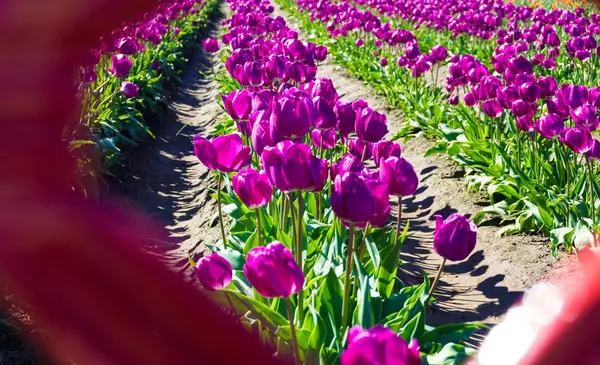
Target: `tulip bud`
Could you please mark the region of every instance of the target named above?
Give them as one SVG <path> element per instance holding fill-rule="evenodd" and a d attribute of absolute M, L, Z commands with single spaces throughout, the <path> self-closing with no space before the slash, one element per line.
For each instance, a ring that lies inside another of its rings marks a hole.
<path fill-rule="evenodd" d="M 330 128 L 328 129 L 314 129 L 311 133 L 311 140 L 314 146 L 320 149 L 325 149 L 329 150 L 334 148 L 336 144 L 336 128 Z"/>
<path fill-rule="evenodd" d="M 548 111 L 561 117 L 562 118 L 566 118 L 570 115 L 568 107 L 563 103 L 562 99 L 557 96 L 556 96 L 547 100 Z"/>
<path fill-rule="evenodd" d="M 380 113 L 369 107 L 362 109 L 360 113 L 357 113 L 356 118 L 355 130 L 358 137 L 363 140 L 371 142 L 377 142 L 383 138 L 387 132 L 387 119 L 385 115 Z"/>
<path fill-rule="evenodd" d="M 579 154 L 588 152 L 592 147 L 593 139 L 590 132 L 587 128 L 576 127 L 574 128 L 566 128 L 560 132 L 560 141 L 568 147 L 574 152 Z"/>
<path fill-rule="evenodd" d="M 121 38 L 117 44 L 117 51 L 122 54 L 127 55 L 134 55 L 138 50 L 139 46 L 137 40 L 134 39 L 130 37 L 123 37 L 125 38 Z"/>
<path fill-rule="evenodd" d="M 551 97 L 555 95 L 557 91 L 557 83 L 553 77 L 551 76 L 542 76 L 538 78 L 538 85 L 540 86 L 541 90 L 541 97 L 546 98 L 547 98 Z"/>
<path fill-rule="evenodd" d="M 124 78 L 128 74 L 131 69 L 133 62 L 124 55 L 123 54 L 120 54 L 112 56 L 111 61 L 112 66 L 108 69 L 109 73 L 113 74 L 116 78 Z"/>
<path fill-rule="evenodd" d="M 270 55 L 265 64 L 265 71 L 268 78 L 273 81 L 286 81 L 288 77 L 287 65 L 283 56 L 279 55 Z"/>
<path fill-rule="evenodd" d="M 337 175 L 334 181 L 331 196 L 331 205 L 334 212 L 339 218 L 346 222 L 355 223 L 364 223 L 370 220 L 373 216 L 375 212 L 375 201 L 367 185 L 365 177 L 358 173 L 352 172 L 346 172 L 342 175 Z"/>
<path fill-rule="evenodd" d="M 373 147 L 373 153 L 374 161 L 377 166 L 379 165 L 381 159 L 385 160 L 390 157 L 394 156 L 400 158 L 402 150 L 400 144 L 395 143 L 391 141 L 384 140 L 376 143 Z"/>
<path fill-rule="evenodd" d="M 194 136 L 194 152 L 196 156 L 207 168 L 225 173 L 229 173 L 240 169 L 251 164 L 251 147 L 243 145 L 242 138 L 237 134 L 231 134 L 229 135 L 220 136 L 211 141 L 198 135 Z"/>
<path fill-rule="evenodd" d="M 97 80 L 97 75 L 95 71 L 92 67 L 85 67 L 81 69 L 80 76 L 80 80 L 83 84 L 88 85 L 92 83 Z"/>
<path fill-rule="evenodd" d="M 412 165 L 403 158 L 393 156 L 384 160 L 380 160 L 379 164 L 380 172 L 380 177 L 383 182 L 387 183 L 391 195 L 400 196 L 408 196 L 414 194 L 418 186 L 418 177 Z"/>
<path fill-rule="evenodd" d="M 386 58 L 381 58 L 379 62 L 381 67 L 386 67 L 388 64 L 388 62 Z"/>
<path fill-rule="evenodd" d="M 393 364 L 402 365 L 421 365 L 421 359 L 418 344 L 414 338 L 409 345 L 404 340 L 391 330 L 381 325 L 377 325 L 366 331 L 357 326 L 353 327 L 348 331 L 347 349 L 342 353 L 340 360 L 340 365 L 351 365 L 384 364 L 389 365 Z"/>
<path fill-rule="evenodd" d="M 243 269 L 245 275 L 249 282 L 256 290 L 261 295 L 266 298 L 272 298 L 279 297 L 286 298 L 299 292 L 303 288 L 305 279 L 302 270 L 295 261 L 291 251 L 284 246 L 281 242 L 276 241 L 265 246 L 255 247 L 248 253 L 246 262 Z"/>
<path fill-rule="evenodd" d="M 542 89 L 537 83 L 533 82 L 526 82 L 521 84 L 519 88 L 519 92 L 521 99 L 527 102 L 535 102 L 541 97 L 542 93 Z"/>
<path fill-rule="evenodd" d="M 535 124 L 534 128 L 539 134 L 548 139 L 552 139 L 558 136 L 565 127 L 564 121 L 561 117 L 557 115 L 552 113 L 548 113 L 539 120 Z"/>
<path fill-rule="evenodd" d="M 129 98 L 134 98 L 138 96 L 139 92 L 139 87 L 135 84 L 131 82 L 122 82 L 120 89 L 121 94 L 126 97 Z"/>
<path fill-rule="evenodd" d="M 476 244 L 477 228 L 475 224 L 467 220 L 464 216 L 454 213 L 445 220 L 439 215 L 436 215 L 436 230 L 434 236 L 434 250 L 441 256 L 451 261 L 461 261 L 467 258 L 474 249 Z"/>
<path fill-rule="evenodd" d="M 519 99 L 519 92 L 517 87 L 513 85 L 505 86 L 497 89 L 497 99 L 503 109 L 511 109 L 514 102 Z"/>
<path fill-rule="evenodd" d="M 196 276 L 203 287 L 209 291 L 213 291 L 226 288 L 230 284 L 232 277 L 232 267 L 230 263 L 216 252 L 212 252 L 210 255 L 202 257 L 196 264 L 194 271 Z"/>
<path fill-rule="evenodd" d="M 467 106 L 471 107 L 477 104 L 477 101 L 473 93 L 469 92 L 464 95 L 464 102 Z"/>
<path fill-rule="evenodd" d="M 311 154 L 309 146 L 300 143 L 296 144 L 287 140 L 279 143 L 274 147 L 265 147 L 261 156 L 261 163 L 265 171 L 271 182 L 276 188 L 285 192 L 297 191 L 298 190 L 316 192 L 322 190 L 327 176 L 328 167 L 327 162 L 316 157 Z"/>
<path fill-rule="evenodd" d="M 327 56 L 328 50 L 326 46 L 325 46 L 320 45 L 315 47 L 314 57 L 316 61 L 321 62 L 325 60 Z"/>
<path fill-rule="evenodd" d="M 272 193 L 272 186 L 265 172 L 266 171 L 257 171 L 251 168 L 247 168 L 237 173 L 232 180 L 233 189 L 243 203 L 250 208 L 253 209 L 267 205 L 269 203 Z"/>
<path fill-rule="evenodd" d="M 511 112 L 517 117 L 519 117 L 527 115 L 532 118 L 533 118 L 537 109 L 537 105 L 534 103 L 529 103 L 522 100 L 516 100 L 513 104 L 511 108 Z"/>
<path fill-rule="evenodd" d="M 448 56 L 448 52 L 446 48 L 444 46 L 440 45 L 435 45 L 431 50 L 431 54 L 433 58 L 436 62 L 440 62 L 445 60 Z"/>
<path fill-rule="evenodd" d="M 448 103 L 451 105 L 458 105 L 459 101 L 458 96 L 457 94 L 451 94 L 448 98 Z"/>
<path fill-rule="evenodd" d="M 365 41 L 363 40 L 365 39 L 358 39 L 355 43 L 356 46 L 360 48 L 360 47 L 364 46 Z"/>

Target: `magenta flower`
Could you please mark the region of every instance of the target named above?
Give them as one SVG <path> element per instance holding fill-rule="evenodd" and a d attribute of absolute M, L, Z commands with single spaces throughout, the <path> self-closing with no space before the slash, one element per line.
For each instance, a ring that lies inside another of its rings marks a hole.
<path fill-rule="evenodd" d="M 320 129 L 327 129 L 335 127 L 336 123 L 336 116 L 334 112 L 333 106 L 325 97 L 317 96 L 312 99 L 313 102 L 315 113 L 313 121 L 313 127 Z"/>
<path fill-rule="evenodd" d="M 363 161 L 369 161 L 373 156 L 373 143 L 364 140 L 358 139 L 351 139 L 348 143 L 348 148 L 349 152 L 355 156 Z"/>
<path fill-rule="evenodd" d="M 259 86 L 263 85 L 264 81 L 264 72 L 263 65 L 259 62 L 246 62 L 243 67 L 244 76 L 251 86 Z"/>
<path fill-rule="evenodd" d="M 333 180 L 339 175 L 344 175 L 344 173 L 350 171 L 358 173 L 362 172 L 365 167 L 359 158 L 349 153 L 343 155 L 339 162 L 332 164 L 330 170 L 331 179 Z"/>
<path fill-rule="evenodd" d="M 318 129 L 314 129 L 311 133 L 311 140 L 314 146 L 321 149 L 325 149 L 329 150 L 334 148 L 336 144 L 336 128 L 331 128 L 329 129 L 323 129 L 325 130 Z"/>
<path fill-rule="evenodd" d="M 571 116 L 576 125 L 576 126 L 588 128 L 590 131 L 594 131 L 598 129 L 599 122 L 595 106 L 584 105 L 570 111 Z"/>
<path fill-rule="evenodd" d="M 108 68 L 109 73 L 113 74 L 116 78 L 124 78 L 129 72 L 133 64 L 131 60 L 126 57 L 128 56 L 121 54 L 115 55 L 111 58 L 112 67 Z"/>
<path fill-rule="evenodd" d="M 319 45 L 320 46 L 316 46 L 314 52 L 314 57 L 316 61 L 321 62 L 325 60 L 327 56 L 328 50 L 329 49 L 325 46 Z"/>
<path fill-rule="evenodd" d="M 225 288 L 230 284 L 232 277 L 232 267 L 230 263 L 216 252 L 212 252 L 210 255 L 202 257 L 196 264 L 194 271 L 196 276 L 203 287 L 209 291 L 213 291 Z"/>
<path fill-rule="evenodd" d="M 473 93 L 469 92 L 464 95 L 464 102 L 467 106 L 471 107 L 477 104 L 477 101 Z"/>
<path fill-rule="evenodd" d="M 495 118 L 499 117 L 502 113 L 502 108 L 500 104 L 497 100 L 493 99 L 483 101 L 481 105 L 483 112 L 491 118 Z"/>
<path fill-rule="evenodd" d="M 385 58 L 381 58 L 379 62 L 380 66 L 382 67 L 386 67 L 388 64 L 388 60 Z"/>
<path fill-rule="evenodd" d="M 363 46 L 364 46 L 365 42 L 364 39 L 358 39 L 355 43 L 358 48 L 359 46 L 359 48 Z"/>
<path fill-rule="evenodd" d="M 305 96 L 288 94 L 287 96 L 279 98 L 278 102 L 274 104 L 274 109 L 271 116 L 271 128 L 286 138 L 294 139 L 303 137 L 309 132 L 311 124 L 315 116 L 315 109 L 311 100 Z"/>
<path fill-rule="evenodd" d="M 445 220 L 439 215 L 436 215 L 436 230 L 434 236 L 434 250 L 441 256 L 451 261 L 461 261 L 467 258 L 475 248 L 477 237 L 477 226 L 473 223 L 468 221 L 464 216 L 454 213 Z"/>
<path fill-rule="evenodd" d="M 261 295 L 266 298 L 272 298 L 279 297 L 286 298 L 299 292 L 303 287 L 305 279 L 302 270 L 295 261 L 291 251 L 284 246 L 281 242 L 276 241 L 264 246 L 253 248 L 248 254 L 243 270 L 248 281 L 256 290 Z"/>
<path fill-rule="evenodd" d="M 222 100 L 226 111 L 231 116 L 234 121 L 248 120 L 250 114 L 252 110 L 252 102 L 253 98 L 251 92 L 245 89 L 240 90 L 234 90 L 230 92 L 227 96 L 221 95 Z"/>
<path fill-rule="evenodd" d="M 356 116 L 355 130 L 358 137 L 363 140 L 370 142 L 377 142 L 383 138 L 387 132 L 387 119 L 385 115 L 379 113 L 370 107 L 366 107 L 359 112 Z"/>
<path fill-rule="evenodd" d="M 287 140 L 278 143 L 275 147 L 265 147 L 261 156 L 261 163 L 267 174 L 271 182 L 276 188 L 285 192 L 297 191 L 297 190 L 314 192 L 321 191 L 327 178 L 328 167 L 327 162 L 312 155 L 309 146 L 300 143 L 296 144 Z"/>
<path fill-rule="evenodd" d="M 206 52 L 213 53 L 214 53 L 218 52 L 220 48 L 218 40 L 215 38 L 208 38 L 203 41 L 203 46 Z"/>
<path fill-rule="evenodd" d="M 331 105 L 335 105 L 338 101 L 338 94 L 335 88 L 331 79 L 323 78 L 318 78 L 312 83 L 312 87 L 310 90 L 310 94 L 314 101 L 314 97 L 320 97 L 328 101 Z"/>
<path fill-rule="evenodd" d="M 134 98 L 138 96 L 139 92 L 139 88 L 135 83 L 129 82 L 122 82 L 120 89 L 121 94 L 127 98 Z"/>
<path fill-rule="evenodd" d="M 341 175 L 337 175 L 334 181 L 331 196 L 331 206 L 335 214 L 341 219 L 346 222 L 355 223 L 364 223 L 370 220 L 373 216 L 375 212 L 375 201 L 367 184 L 366 178 L 359 173 L 349 171 Z"/>
<path fill-rule="evenodd" d="M 235 171 L 247 166 L 251 163 L 251 147 L 244 145 L 241 137 L 237 134 L 229 134 L 231 135 L 220 136 L 211 141 L 198 135 L 194 136 L 194 152 L 196 156 L 205 166 L 211 170 L 227 173 Z"/>
<path fill-rule="evenodd" d="M 382 182 L 379 178 L 377 171 L 373 171 L 373 175 L 378 175 L 367 179 L 366 183 L 370 191 L 375 203 L 375 211 L 370 220 L 371 225 L 374 227 L 382 227 L 388 223 L 391 209 L 389 202 L 389 189 L 386 183 Z"/>
<path fill-rule="evenodd" d="M 134 39 L 130 37 L 124 37 L 119 40 L 117 44 L 117 51 L 122 54 L 127 55 L 134 55 L 139 50 L 139 46 L 138 42 Z"/>
<path fill-rule="evenodd" d="M 594 139 L 593 139 L 591 148 L 590 149 L 586 154 L 587 157 L 589 158 L 596 159 L 600 159 L 600 143 L 598 140 Z"/>
<path fill-rule="evenodd" d="M 334 108 L 334 111 L 336 115 L 336 126 L 339 131 L 341 136 L 346 137 L 351 133 L 354 132 L 355 127 L 356 113 L 353 108 L 351 104 L 338 100 Z"/>
<path fill-rule="evenodd" d="M 373 154 L 375 165 L 379 166 L 381 159 L 385 160 L 390 157 L 394 156 L 400 158 L 402 150 L 400 144 L 395 143 L 392 141 L 385 140 L 376 143 L 373 147 Z"/>
<path fill-rule="evenodd" d="M 81 69 L 80 74 L 80 79 L 83 84 L 90 84 L 97 80 L 97 75 L 95 71 L 92 67 L 85 67 Z"/>
<path fill-rule="evenodd" d="M 342 354 L 340 360 L 340 365 L 422 365 L 418 344 L 414 338 L 409 346 L 404 340 L 391 330 L 381 325 L 376 325 L 367 331 L 357 326 L 352 327 L 348 332 L 347 348 Z"/>
<path fill-rule="evenodd" d="M 590 129 L 579 127 L 569 128 L 563 129 L 560 133 L 560 141 L 568 147 L 574 152 L 579 154 L 588 152 L 592 147 L 593 139 L 589 130 Z"/>
<path fill-rule="evenodd" d="M 440 62 L 445 60 L 448 56 L 448 52 L 446 48 L 444 46 L 440 45 L 435 45 L 431 50 L 431 55 L 435 62 Z"/>
<path fill-rule="evenodd" d="M 552 139 L 560 135 L 560 133 L 565 127 L 564 121 L 561 117 L 557 115 L 552 113 L 548 113 L 536 122 L 534 128 L 539 134 L 548 139 Z"/>
<path fill-rule="evenodd" d="M 414 194 L 418 186 L 418 177 L 412 165 L 403 158 L 392 156 L 385 160 L 381 160 L 379 164 L 381 180 L 388 184 L 390 195 L 399 196 L 408 196 Z"/>
<path fill-rule="evenodd" d="M 247 168 L 237 173 L 232 180 L 233 189 L 243 203 L 249 208 L 253 209 L 267 205 L 271 199 L 272 191 L 272 186 L 265 172 L 266 171 L 257 171 L 251 168 Z"/>
<path fill-rule="evenodd" d="M 588 90 L 585 86 L 577 85 L 573 85 L 563 84 L 560 89 L 557 93 L 558 98 L 560 98 L 565 105 L 571 109 L 575 109 L 583 105 L 587 102 L 588 96 Z"/>

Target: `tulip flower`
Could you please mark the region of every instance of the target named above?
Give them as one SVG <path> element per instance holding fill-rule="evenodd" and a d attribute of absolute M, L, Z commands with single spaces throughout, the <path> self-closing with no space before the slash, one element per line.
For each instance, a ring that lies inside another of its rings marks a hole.
<path fill-rule="evenodd" d="M 513 85 L 508 85 L 510 86 L 506 86 L 498 88 L 496 96 L 498 101 L 504 110 L 505 109 L 510 110 L 514 102 L 519 99 L 519 91 L 517 87 Z"/>
<path fill-rule="evenodd" d="M 589 130 L 589 129 L 582 127 L 577 127 L 573 128 L 569 128 L 563 129 L 560 133 L 560 141 L 568 147 L 573 151 L 578 154 L 587 153 L 592 147 L 593 139 Z"/>
<path fill-rule="evenodd" d="M 537 82 L 541 89 L 541 95 L 543 98 L 547 98 L 551 97 L 555 95 L 557 91 L 557 83 L 555 79 L 551 76 L 542 76 L 540 77 L 539 77 Z"/>
<path fill-rule="evenodd" d="M 261 156 L 261 163 L 267 174 L 271 182 L 276 188 L 285 192 L 300 191 L 304 191 L 317 192 L 322 190 L 327 176 L 328 167 L 327 162 L 316 157 L 311 154 L 309 146 L 300 143 L 296 144 L 287 140 L 279 143 L 274 147 L 265 147 Z"/>
<path fill-rule="evenodd" d="M 232 180 L 233 189 L 243 203 L 251 209 L 255 209 L 267 205 L 271 199 L 272 191 L 272 186 L 265 171 L 257 171 L 251 168 L 247 168 L 237 173 Z"/>
<path fill-rule="evenodd" d="M 334 111 L 336 115 L 336 126 L 340 133 L 340 135 L 347 138 L 350 133 L 354 132 L 355 128 L 356 113 L 353 108 L 351 104 L 338 100 L 334 107 Z"/>
<path fill-rule="evenodd" d="M 381 58 L 379 62 L 380 66 L 382 67 L 386 67 L 388 64 L 388 62 L 386 58 Z"/>
<path fill-rule="evenodd" d="M 388 222 L 391 209 L 389 201 L 389 190 L 387 185 L 379 179 L 377 170 L 372 172 L 378 176 L 372 177 L 367 177 L 366 184 L 370 191 L 375 203 L 375 210 L 373 215 L 370 219 L 369 222 L 372 227 L 384 227 Z M 359 255 L 360 258 L 362 255 Z"/>
<path fill-rule="evenodd" d="M 347 348 L 342 354 L 340 360 L 340 365 L 421 365 L 421 358 L 418 344 L 414 338 L 409 345 L 404 340 L 391 330 L 381 325 L 376 325 L 367 331 L 357 326 L 352 327 L 348 332 Z"/>
<path fill-rule="evenodd" d="M 562 99 L 557 96 L 556 96 L 547 100 L 548 111 L 561 117 L 562 118 L 566 118 L 570 115 L 568 107 L 563 103 Z"/>
<path fill-rule="evenodd" d="M 491 118 L 495 118 L 499 117 L 502 113 L 502 108 L 500 104 L 497 100 L 493 99 L 483 101 L 481 106 L 483 111 L 483 112 Z"/>
<path fill-rule="evenodd" d="M 218 52 L 220 48 L 218 40 L 215 38 L 208 38 L 203 41 L 203 46 L 205 51 L 209 53 L 214 53 Z"/>
<path fill-rule="evenodd" d="M 576 125 L 576 126 L 588 128 L 590 131 L 594 131 L 598 129 L 599 122 L 595 106 L 583 105 L 573 110 L 569 111 L 571 116 Z"/>
<path fill-rule="evenodd" d="M 536 102 L 542 95 L 542 90 L 540 86 L 535 82 L 526 82 L 521 84 L 519 88 L 519 93 L 523 101 L 530 102 Z"/>
<path fill-rule="evenodd" d="M 328 150 L 334 148 L 336 144 L 336 128 L 331 128 L 329 129 L 323 129 L 325 130 L 318 129 L 314 129 L 311 133 L 311 140 L 314 146 L 320 149 L 324 149 Z"/>
<path fill-rule="evenodd" d="M 370 107 L 366 107 L 359 112 L 356 116 L 355 130 L 358 137 L 363 140 L 370 142 L 377 142 L 383 138 L 387 132 L 387 119 L 385 115 L 379 113 Z"/>
<path fill-rule="evenodd" d="M 382 159 L 379 163 L 381 180 L 387 183 L 390 189 L 390 194 L 397 196 L 407 196 L 411 195 L 416 191 L 418 184 L 418 178 L 412 165 L 403 158 L 393 156 L 384 160 Z"/>
<path fill-rule="evenodd" d="M 202 257 L 195 265 L 194 272 L 201 285 L 208 291 L 213 291 L 226 288 L 230 284 L 232 277 L 232 267 L 230 263 L 216 252 L 212 252 L 210 255 Z"/>
<path fill-rule="evenodd" d="M 139 87 L 135 84 L 131 82 L 122 82 L 120 89 L 121 94 L 124 96 L 128 98 L 135 98 L 138 96 L 139 92 Z"/>
<path fill-rule="evenodd" d="M 319 97 L 327 101 L 332 105 L 336 105 L 338 101 L 338 94 L 335 88 L 331 79 L 323 78 L 317 78 L 314 82 L 310 91 L 310 94 L 314 102 L 314 98 Z"/>
<path fill-rule="evenodd" d="M 88 85 L 92 83 L 97 80 L 97 75 L 94 69 L 90 67 L 85 67 L 81 69 L 80 74 L 80 80 L 84 85 Z"/>
<path fill-rule="evenodd" d="M 314 109 L 315 114 L 312 122 L 314 127 L 320 129 L 327 129 L 335 127 L 336 123 L 336 116 L 334 112 L 333 105 L 329 101 L 324 98 L 320 96 L 313 97 L 313 101 Z"/>
<path fill-rule="evenodd" d="M 571 109 L 575 109 L 583 105 L 587 102 L 588 96 L 588 90 L 585 86 L 575 85 L 571 85 L 563 84 L 559 91 L 558 90 L 557 96 L 562 100 L 565 105 Z"/>
<path fill-rule="evenodd" d="M 517 117 L 516 120 L 516 124 L 517 128 L 526 133 L 527 133 L 533 130 L 534 128 L 532 117 L 528 115 L 523 115 L 525 116 Z"/>
<path fill-rule="evenodd" d="M 326 46 L 325 46 L 320 45 L 315 47 L 314 56 L 315 60 L 319 62 L 323 62 L 326 58 L 327 56 L 328 50 Z"/>
<path fill-rule="evenodd" d="M 243 70 L 245 78 L 249 83 L 250 85 L 255 86 L 259 86 L 263 85 L 264 81 L 264 72 L 263 65 L 259 62 L 246 62 L 243 67 Z"/>
<path fill-rule="evenodd" d="M 117 44 L 117 49 L 119 53 L 126 55 L 132 55 L 138 52 L 139 46 L 138 42 L 134 39 L 130 37 L 124 37 L 119 40 Z"/>
<path fill-rule="evenodd" d="M 586 155 L 588 158 L 600 160 L 600 143 L 598 140 L 594 139 L 593 139 L 590 150 L 586 153 Z"/>
<path fill-rule="evenodd" d="M 360 47 L 364 46 L 365 42 L 364 39 L 358 39 L 355 43 L 356 46 L 360 48 Z"/>
<path fill-rule="evenodd" d="M 256 247 L 249 251 L 243 270 L 245 275 L 249 282 L 259 294 L 266 298 L 285 298 L 292 339 L 292 343 L 296 364 L 300 361 L 293 317 L 293 312 L 289 298 L 292 294 L 301 293 L 305 282 L 305 277 L 300 266 L 295 261 L 291 251 L 284 246 L 281 242 L 275 241 L 265 246 Z"/>
<path fill-rule="evenodd" d="M 363 161 L 369 161 L 373 156 L 373 143 L 368 142 L 360 139 L 351 139 L 348 143 L 348 148 L 349 152 Z"/>
<path fill-rule="evenodd" d="M 251 137 L 252 142 L 254 149 L 258 156 L 262 155 L 264 148 L 268 146 L 275 146 L 276 144 L 284 139 L 281 135 L 271 129 L 270 118 L 270 111 L 266 110 L 261 110 L 251 115 L 251 119 L 254 120 Z"/>
<path fill-rule="evenodd" d="M 375 163 L 378 167 L 381 159 L 385 160 L 390 157 L 394 156 L 400 158 L 402 150 L 400 144 L 394 143 L 393 141 L 385 141 L 381 141 L 374 144 L 373 149 L 373 155 Z"/>
<path fill-rule="evenodd" d="M 111 63 L 112 67 L 108 68 L 108 72 L 112 74 L 118 78 L 124 78 L 128 74 L 132 67 L 133 63 L 127 56 L 122 54 L 115 55 L 111 57 Z"/>
<path fill-rule="evenodd" d="M 431 54 L 433 58 L 436 62 L 440 62 L 445 60 L 448 56 L 448 52 L 446 48 L 444 46 L 440 45 L 435 45 L 431 50 Z"/>
<path fill-rule="evenodd" d="M 448 98 L 448 103 L 451 105 L 458 105 L 459 101 L 458 96 L 457 94 L 451 94 Z"/>
<path fill-rule="evenodd" d="M 477 104 L 477 101 L 473 93 L 469 92 L 464 95 L 464 102 L 467 106 L 471 107 Z"/>
<path fill-rule="evenodd" d="M 229 134 L 231 135 L 220 136 L 211 141 L 198 135 L 194 136 L 194 152 L 196 156 L 207 168 L 224 173 L 230 173 L 238 170 L 250 164 L 251 150 L 250 146 L 244 146 L 242 139 L 239 134 Z"/>
<path fill-rule="evenodd" d="M 548 113 L 536 122 L 534 128 L 539 134 L 548 139 L 552 139 L 560 135 L 560 133 L 565 127 L 564 121 L 561 117 L 557 115 L 552 113 Z"/>
<path fill-rule="evenodd" d="M 307 97 L 288 94 L 288 96 L 282 97 L 275 103 L 271 117 L 271 128 L 284 137 L 292 139 L 297 138 L 301 138 L 309 132 L 311 124 L 316 114 L 313 102 Z"/>
<path fill-rule="evenodd" d="M 265 72 L 268 78 L 272 81 L 287 81 L 288 77 L 287 65 L 283 56 L 279 55 L 272 55 L 268 57 L 265 63 Z"/>
<path fill-rule="evenodd" d="M 367 185 L 366 180 L 361 174 L 349 171 L 341 175 L 337 175 L 335 179 L 331 195 L 331 205 L 334 212 L 338 217 L 344 221 L 354 223 L 364 223 L 370 220 L 375 212 L 375 201 Z"/>
<path fill-rule="evenodd" d="M 253 97 L 250 91 L 244 89 L 239 90 L 234 90 L 230 92 L 227 96 L 221 95 L 224 107 L 227 112 L 232 118 L 235 121 L 243 121 L 247 120 L 252 110 L 252 101 Z"/>
<path fill-rule="evenodd" d="M 534 103 L 529 103 L 519 99 L 514 102 L 511 108 L 511 112 L 517 117 L 521 117 L 526 115 L 532 118 L 533 118 L 537 109 L 537 105 Z"/>
<path fill-rule="evenodd" d="M 358 173 L 362 172 L 364 168 L 362 161 L 357 157 L 349 153 L 343 155 L 339 162 L 332 164 L 330 171 L 331 179 L 334 180 L 339 175 L 344 175 L 344 173 L 350 171 Z"/>

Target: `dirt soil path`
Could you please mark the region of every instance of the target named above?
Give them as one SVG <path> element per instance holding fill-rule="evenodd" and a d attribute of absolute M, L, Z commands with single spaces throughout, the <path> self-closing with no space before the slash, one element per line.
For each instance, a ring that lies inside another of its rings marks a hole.
<path fill-rule="evenodd" d="M 199 134 L 209 138 L 213 127 L 225 114 L 217 103 L 218 91 L 218 83 L 209 76 L 213 67 L 216 71 L 223 67 L 218 56 L 205 53 L 200 43 L 198 47 L 191 52 L 189 63 L 182 76 L 183 84 L 171 98 L 169 109 L 155 130 L 156 139 L 133 152 L 130 157 L 116 172 L 117 178 L 113 185 L 124 196 L 127 203 L 144 212 L 148 212 L 154 222 L 139 221 L 139 224 L 158 225 L 157 234 L 147 238 L 149 247 L 177 271 L 191 277 L 187 256 L 188 252 L 201 253 L 207 244 L 215 244 L 220 238 L 216 202 L 210 197 L 211 191 L 216 190 L 216 184 L 210 171 L 199 163 L 193 152 L 193 136 Z M 221 14 L 215 15 L 207 31 L 207 37 L 217 37 L 219 33 L 219 24 L 226 10 L 222 7 Z M 169 234 L 165 237 L 165 229 Z"/>
<path fill-rule="evenodd" d="M 561 272 L 568 274 L 573 268 L 573 259 L 566 269 L 562 259 L 555 261 L 550 255 L 548 238 L 540 235 L 524 235 L 500 237 L 497 222 L 492 221 L 481 225 L 478 230 L 478 244 L 472 255 L 463 262 L 447 264 L 435 296 L 438 300 L 428 322 L 434 325 L 439 324 L 477 321 L 490 324 L 496 323 L 511 305 L 521 297 L 523 291 L 542 278 L 547 278 L 551 269 L 561 267 Z M 475 194 L 467 192 L 464 182 L 464 171 L 441 155 L 424 158 L 424 154 L 434 143 L 424 138 L 417 138 L 403 145 L 403 157 L 413 164 L 420 178 L 420 186 L 414 196 L 404 200 L 403 209 L 403 219 L 410 220 L 410 230 L 414 234 L 405 242 L 401 259 L 407 263 L 401 267 L 400 278 L 409 283 L 421 283 L 423 270 L 431 277 L 435 276 L 442 259 L 433 251 L 433 236 L 435 229 L 435 215 L 447 216 L 455 212 L 471 217 L 490 202 L 482 193 Z M 386 114 L 388 119 L 389 136 L 394 135 L 402 125 L 402 113 L 390 105 L 385 98 L 338 66 L 329 58 L 319 66 L 317 77 L 331 78 L 341 98 L 347 102 L 359 98 L 368 101 L 369 105 Z M 289 26 L 298 30 L 301 37 L 305 37 L 300 26 L 294 23 L 286 13 L 276 6 L 274 16 L 281 15 L 289 21 Z M 397 205 L 393 205 L 392 215 L 397 214 Z"/>

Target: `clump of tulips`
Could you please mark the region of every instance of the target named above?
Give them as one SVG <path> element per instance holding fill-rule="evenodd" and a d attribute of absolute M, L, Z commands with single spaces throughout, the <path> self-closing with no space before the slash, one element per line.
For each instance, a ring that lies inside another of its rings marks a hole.
<path fill-rule="evenodd" d="M 240 316 L 240 321 L 280 355 L 293 357 L 296 363 L 387 364 L 421 364 L 423 359 L 472 353 L 467 347 L 449 342 L 442 333 L 460 331 L 466 336 L 482 327 L 472 324 L 435 330 L 425 325 L 426 310 L 444 267 L 431 285 L 427 276 L 422 284 L 409 287 L 403 285 L 396 277 L 401 248 L 411 226 L 401 218 L 403 197 L 414 195 L 420 181 L 411 163 L 403 158 L 401 145 L 384 139 L 388 131 L 386 116 L 371 107 L 363 100 L 341 101 L 332 79 L 316 78 L 317 62 L 324 59 L 328 50 L 298 39 L 298 34 L 287 27 L 284 19 L 268 17 L 273 7 L 266 0 L 231 0 L 233 15 L 223 24 L 228 28 L 221 38 L 228 76 L 220 79 L 224 85 L 240 85 L 222 95 L 223 107 L 232 119 L 216 130 L 226 133 L 211 140 L 201 136 L 194 137 L 194 151 L 200 162 L 214 172 L 217 183 L 216 196 L 222 237 L 220 243 L 211 247 L 213 253 L 194 264 L 199 281 L 221 305 Z M 464 260 L 475 247 L 477 229 L 462 216 L 454 215 L 438 224 L 434 245 L 439 254 L 452 261 Z M 390 221 L 393 200 L 398 201 L 396 223 Z"/>

